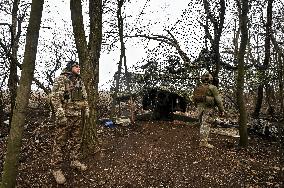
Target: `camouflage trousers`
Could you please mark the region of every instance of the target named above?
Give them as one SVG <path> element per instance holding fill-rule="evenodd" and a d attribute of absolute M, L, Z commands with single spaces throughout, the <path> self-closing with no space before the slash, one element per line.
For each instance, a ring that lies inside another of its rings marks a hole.
<path fill-rule="evenodd" d="M 200 125 L 200 140 L 203 141 L 208 141 L 208 137 L 210 132 L 210 127 L 211 125 L 214 121 L 216 117 L 216 110 L 211 108 L 204 108 L 200 107 L 202 108 L 198 108 L 199 121 Z"/>
<path fill-rule="evenodd" d="M 66 156 L 62 155 L 66 153 L 70 155 L 69 157 L 71 161 L 73 161 L 79 158 L 80 153 L 82 125 L 81 124 L 81 117 L 79 116 L 75 116 L 73 117 L 67 117 L 67 123 L 65 124 L 57 124 L 54 140 L 51 157 L 51 163 L 52 167 L 56 170 L 61 168 L 62 164 L 63 161 Z"/>

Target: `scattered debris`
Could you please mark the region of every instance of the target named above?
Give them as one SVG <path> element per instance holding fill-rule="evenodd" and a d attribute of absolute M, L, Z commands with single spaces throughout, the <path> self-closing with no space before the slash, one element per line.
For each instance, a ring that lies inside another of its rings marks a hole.
<path fill-rule="evenodd" d="M 128 126 L 132 123 L 131 122 L 130 118 L 126 117 L 122 117 L 124 116 L 120 117 L 119 117 L 115 119 L 115 124 L 116 124 L 124 126 Z"/>
<path fill-rule="evenodd" d="M 100 122 L 106 127 L 112 128 L 116 126 L 114 124 L 113 121 L 110 119 L 100 119 Z"/>

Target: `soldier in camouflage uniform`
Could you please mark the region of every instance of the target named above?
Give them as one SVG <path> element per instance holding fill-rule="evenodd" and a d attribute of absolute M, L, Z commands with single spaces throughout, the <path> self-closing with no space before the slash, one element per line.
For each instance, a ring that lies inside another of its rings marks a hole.
<path fill-rule="evenodd" d="M 217 107 L 221 116 L 223 116 L 224 112 L 224 109 L 221 96 L 219 94 L 217 87 L 211 84 L 213 79 L 212 75 L 208 73 L 206 73 L 202 76 L 201 81 L 202 79 L 202 84 L 195 89 L 193 94 L 193 98 L 195 103 L 197 106 L 198 115 L 199 119 L 200 127 L 200 146 L 209 148 L 213 148 L 213 145 L 209 144 L 208 142 L 208 138 L 210 131 L 210 124 L 213 123 L 217 115 L 217 111 L 216 107 Z"/>
<path fill-rule="evenodd" d="M 80 68 L 78 63 L 74 61 L 68 62 L 66 67 L 59 77 L 56 78 L 50 95 L 50 99 L 52 104 L 55 111 L 55 115 L 56 129 L 55 137 L 52 154 L 52 160 L 53 174 L 57 183 L 60 184 L 64 184 L 66 180 L 63 173 L 61 169 L 63 161 L 63 153 L 67 151 L 70 153 L 71 165 L 72 166 L 84 171 L 87 167 L 83 164 L 78 161 L 81 138 L 82 137 L 81 133 L 82 131 L 81 112 L 84 111 L 86 112 L 82 114 L 87 114 L 88 110 L 86 96 L 86 91 L 82 80 L 79 74 L 80 72 Z"/>

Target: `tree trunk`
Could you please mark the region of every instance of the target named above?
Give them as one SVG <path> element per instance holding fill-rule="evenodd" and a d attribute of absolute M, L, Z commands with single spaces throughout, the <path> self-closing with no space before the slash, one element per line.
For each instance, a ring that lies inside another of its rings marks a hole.
<path fill-rule="evenodd" d="M 120 57 L 118 71 L 119 76 L 118 77 L 116 83 L 116 88 L 117 86 L 115 93 L 117 94 L 118 90 L 119 92 L 120 77 L 122 62 L 123 62 L 125 74 L 124 73 L 126 88 L 127 93 L 130 95 L 130 98 L 128 102 L 130 102 L 130 106 L 129 108 L 131 116 L 130 114 L 131 123 L 132 122 L 134 122 L 133 106 L 131 93 L 130 88 L 130 77 L 128 71 L 127 63 L 126 59 L 126 55 L 125 53 L 126 49 L 124 41 L 124 28 L 122 12 L 122 7 L 125 2 L 125 0 L 118 0 L 118 8 L 117 12 L 118 26 L 119 33 L 120 47 Z"/>
<path fill-rule="evenodd" d="M 239 34 L 240 30 L 241 29 L 237 28 L 236 24 L 237 25 L 235 21 L 234 34 L 233 42 L 234 48 L 234 57 L 237 57 L 238 51 L 239 38 Z"/>
<path fill-rule="evenodd" d="M 275 98 L 275 94 L 274 90 L 273 85 L 267 84 L 265 85 L 266 101 L 266 102 L 268 106 L 267 111 L 266 110 L 268 116 L 274 117 L 275 109 L 274 110 L 275 102 L 274 104 Z"/>
<path fill-rule="evenodd" d="M 279 77 L 278 75 L 279 81 L 279 95 L 280 109 L 280 113 L 283 114 L 284 114 L 284 102 L 283 97 L 284 99 L 283 88 L 283 62 L 284 58 L 281 54 L 281 57 L 279 53 L 278 57 L 279 69 L 278 73 Z"/>
<path fill-rule="evenodd" d="M 70 1 L 71 17 L 74 35 L 76 46 L 78 52 L 79 60 L 82 72 L 82 77 L 84 84 L 86 88 L 88 101 L 90 112 L 89 117 L 84 125 L 84 129 L 82 137 L 83 138 L 82 142 L 83 156 L 94 152 L 98 145 L 97 130 L 96 131 L 97 113 L 98 94 L 99 72 L 99 62 L 101 46 L 102 38 L 102 0 L 90 0 L 89 3 L 90 32 L 89 39 L 89 43 L 87 46 L 83 21 L 82 8 L 81 1 L 72 0 Z"/>
<path fill-rule="evenodd" d="M 260 73 L 264 78 L 260 78 L 263 79 L 260 84 L 258 88 L 258 93 L 256 103 L 255 109 L 253 115 L 255 117 L 259 117 L 259 114 L 262 106 L 263 96 L 263 91 L 266 80 L 265 77 L 266 77 L 265 71 L 268 67 L 270 59 L 270 41 L 271 35 L 272 17 L 272 8 L 273 0 L 268 0 L 267 13 L 266 33 L 265 40 L 265 55 L 263 65 L 260 71 Z"/>
<path fill-rule="evenodd" d="M 94 68 L 95 83 L 96 97 L 94 98 L 98 99 L 98 93 L 99 73 L 99 62 L 101 50 L 102 38 L 102 17 L 103 11 L 102 6 L 102 0 L 91 0 L 90 3 L 89 9 L 90 15 L 89 14 L 90 20 L 90 37 L 88 48 L 89 46 L 91 57 L 92 55 L 92 64 Z"/>
<path fill-rule="evenodd" d="M 220 3 L 220 7 L 218 19 L 216 19 L 215 14 L 214 16 L 210 9 L 208 0 L 203 0 L 203 3 L 206 15 L 207 15 L 207 19 L 209 19 L 213 26 L 214 32 L 214 37 L 212 41 L 211 42 L 211 54 L 212 52 L 211 62 L 212 66 L 214 64 L 215 66 L 213 71 L 212 69 L 213 75 L 213 84 L 217 86 L 219 85 L 219 81 L 218 77 L 220 69 L 220 54 L 219 49 L 220 39 L 222 34 L 225 17 L 226 6 L 225 1 L 226 0 L 220 0 L 219 5 Z"/>
<path fill-rule="evenodd" d="M 5 159 L 2 178 L 1 187 L 11 187 L 15 187 L 16 183 L 16 179 L 18 170 L 17 169 L 18 165 L 22 141 L 22 137 L 27 109 L 30 96 L 31 86 L 34 73 L 39 33 L 43 7 L 44 1 L 42 0 L 33 0 L 31 7 L 31 12 L 27 31 L 26 42 L 22 72 L 16 99 L 9 137 L 8 139 L 7 152 Z"/>
<path fill-rule="evenodd" d="M 128 102 L 130 104 L 129 108 L 130 114 L 130 119 L 133 124 L 134 120 L 134 111 L 132 94 L 130 88 L 130 75 L 128 71 L 126 55 L 126 49 L 124 41 L 124 28 L 122 12 L 121 12 L 123 4 L 124 4 L 125 0 L 119 0 L 118 2 L 119 4 L 118 19 L 119 35 L 121 47 L 120 61 L 124 63 L 125 77 L 126 90 L 127 92 L 130 96 L 130 98 Z"/>
<path fill-rule="evenodd" d="M 274 36 L 272 34 L 271 36 L 271 40 L 277 53 L 277 59 L 278 69 L 277 73 L 278 75 L 279 89 L 279 96 L 280 112 L 282 114 L 284 114 L 284 106 L 283 95 L 284 97 L 283 90 L 283 65 L 284 53 L 282 48 L 280 48 Z"/>
<path fill-rule="evenodd" d="M 263 93 L 264 85 L 262 84 L 260 84 L 257 89 L 257 95 L 255 107 L 253 114 L 252 114 L 254 118 L 260 117 L 259 116 L 262 105 L 263 99 Z"/>
<path fill-rule="evenodd" d="M 18 13 L 17 15 L 18 10 L 19 0 L 14 0 L 13 3 L 12 16 L 11 35 L 11 39 L 12 57 L 10 60 L 10 72 L 8 81 L 8 85 L 10 93 L 10 102 L 11 106 L 10 121 L 10 126 L 13 113 L 13 111 L 15 103 L 17 88 L 18 81 L 17 68 L 17 62 L 18 44 L 18 38 L 16 34 L 17 28 L 17 19 Z"/>
<path fill-rule="evenodd" d="M 115 115 L 115 108 L 119 91 L 120 91 L 120 85 L 122 69 L 122 63 L 124 60 L 125 69 L 126 67 L 125 72 L 127 72 L 126 60 L 125 51 L 125 47 L 123 39 L 124 38 L 123 33 L 123 18 L 121 14 L 122 14 L 122 7 L 124 3 L 124 0 L 117 0 L 117 19 L 119 35 L 120 45 L 120 56 L 118 65 L 118 69 L 114 77 L 115 82 L 115 86 L 113 95 L 113 99 L 112 103 L 111 112 L 112 117 L 116 116 Z M 119 110 L 119 114 L 118 114 L 120 117 L 120 107 Z M 126 74 L 125 75 L 126 77 Z"/>
<path fill-rule="evenodd" d="M 3 127 L 4 125 L 5 117 L 4 112 L 5 114 L 4 109 L 4 100 L 3 95 L 2 88 L 0 88 L 0 127 Z"/>
<path fill-rule="evenodd" d="M 248 30 L 247 26 L 248 20 L 248 16 L 247 16 L 249 9 L 247 0 L 242 0 L 242 11 L 240 17 L 241 38 L 240 49 L 239 48 L 238 59 L 238 65 L 237 86 L 237 99 L 239 110 L 239 124 L 240 140 L 239 145 L 245 147 L 248 145 L 248 141 L 247 122 L 247 114 L 245 106 L 244 97 L 244 93 L 243 95 L 244 89 L 244 77 L 245 73 L 244 64 L 244 59 L 248 38 Z"/>

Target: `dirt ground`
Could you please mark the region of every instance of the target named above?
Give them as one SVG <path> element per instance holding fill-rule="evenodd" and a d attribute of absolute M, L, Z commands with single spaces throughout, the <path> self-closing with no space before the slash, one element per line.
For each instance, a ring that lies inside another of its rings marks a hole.
<path fill-rule="evenodd" d="M 68 187 L 77 188 L 81 187 L 136 188 L 152 188 L 161 187 L 178 188 L 237 187 L 261 188 L 274 187 L 283 187 L 283 168 L 280 164 L 280 147 L 278 141 L 265 139 L 256 135 L 249 134 L 249 146 L 245 149 L 238 147 L 239 138 L 217 134 L 212 130 L 210 143 L 214 145 L 213 149 L 202 148 L 198 147 L 199 129 L 195 122 L 167 121 L 138 121 L 135 125 L 125 126 L 118 126 L 111 128 L 100 125 L 98 129 L 98 134 L 102 144 L 100 151 L 84 160 L 88 167 L 88 171 L 82 172 L 71 168 L 67 159 L 63 170 L 68 181 L 63 185 L 57 185 L 52 175 L 49 163 L 53 138 L 54 127 L 47 115 L 33 113 L 27 120 L 25 128 L 22 150 L 20 160 L 19 173 L 17 179 L 17 187 Z M 0 127 L 0 171 L 2 171 L 8 131 L 8 127 Z"/>

